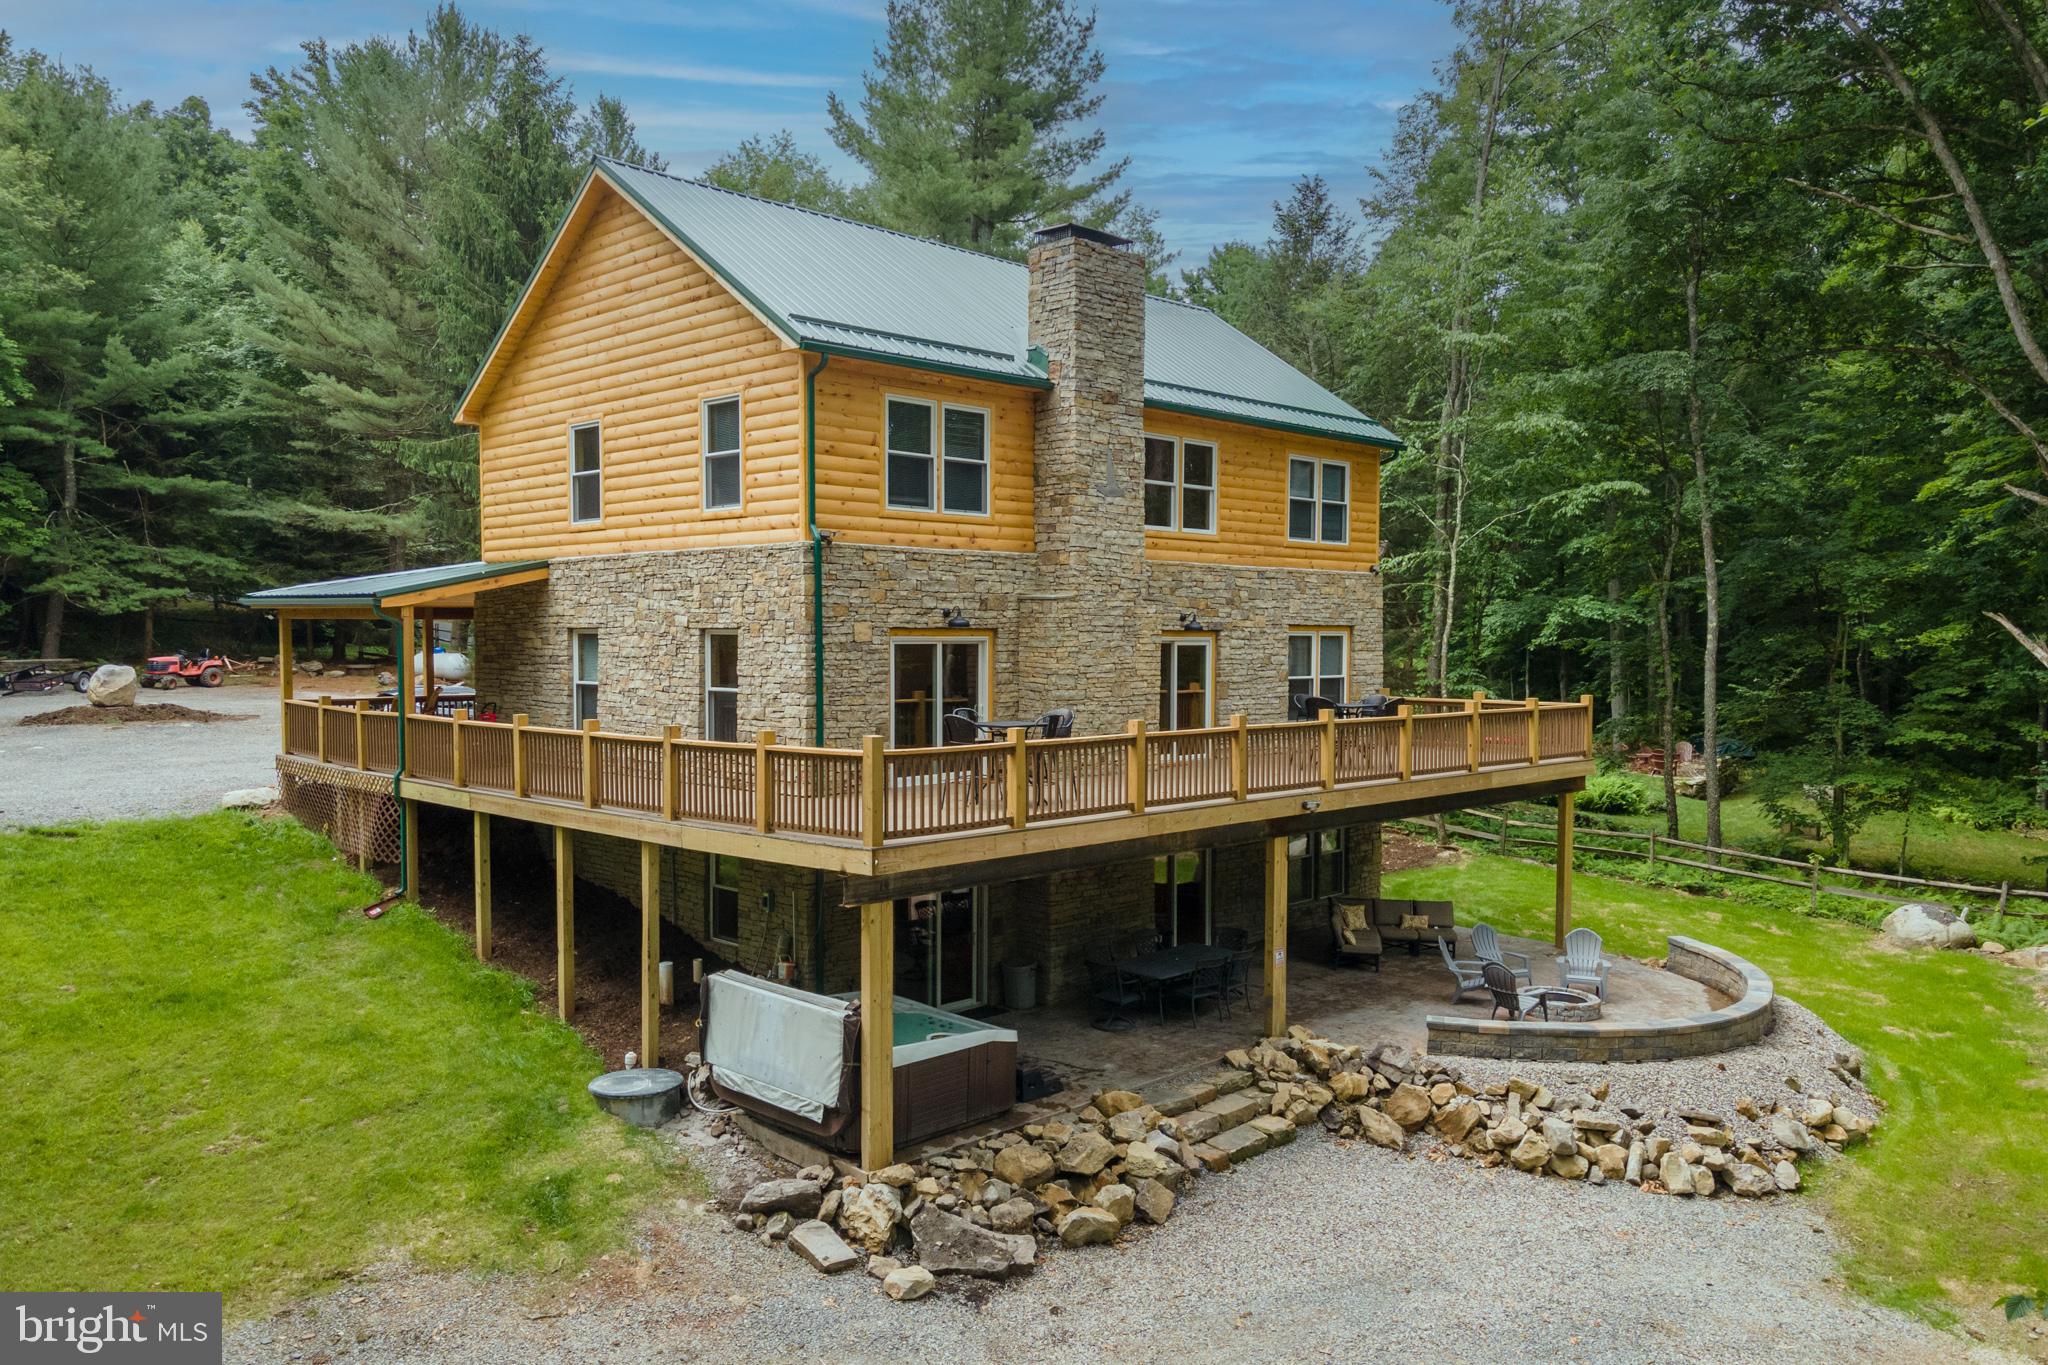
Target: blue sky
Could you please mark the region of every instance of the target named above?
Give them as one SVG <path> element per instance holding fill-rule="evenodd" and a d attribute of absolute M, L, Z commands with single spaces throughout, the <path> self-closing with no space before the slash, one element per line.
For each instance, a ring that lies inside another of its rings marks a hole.
<path fill-rule="evenodd" d="M 1108 62 L 1101 116 L 1111 154 L 1133 158 L 1125 184 L 1156 210 L 1183 267 L 1199 262 L 1213 244 L 1235 238 L 1265 239 L 1272 202 L 1301 174 L 1322 172 L 1348 209 L 1368 186 L 1365 168 L 1381 155 L 1401 106 L 1427 84 L 1456 39 L 1445 0 L 1317 0 L 1265 5 L 1217 0 L 1102 0 L 1098 38 Z M 852 100 L 884 26 L 881 0 L 722 0 L 712 3 L 590 5 L 565 0 L 465 4 L 470 17 L 503 31 L 531 34 L 583 102 L 601 91 L 625 99 L 647 144 L 692 175 L 747 135 L 788 127 L 803 147 L 850 171 L 824 131 L 827 90 Z M 428 14 L 427 3 L 230 0 L 201 2 L 0 0 L 0 24 L 18 44 L 97 69 L 129 98 L 171 103 L 195 92 L 208 99 L 218 124 L 245 133 L 249 74 L 266 66 L 292 64 L 300 41 L 319 35 L 336 45 L 378 34 L 401 34 Z"/>

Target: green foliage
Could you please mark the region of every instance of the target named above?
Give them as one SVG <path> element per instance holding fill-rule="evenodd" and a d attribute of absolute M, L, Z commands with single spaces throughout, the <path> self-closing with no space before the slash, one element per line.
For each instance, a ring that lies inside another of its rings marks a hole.
<path fill-rule="evenodd" d="M 1595 773 L 1577 799 L 1577 808 L 1591 812 L 1605 814 L 1646 815 L 1652 808 L 1651 796 L 1641 785 L 1615 773 Z"/>
<path fill-rule="evenodd" d="M 845 217 L 865 218 L 853 195 L 833 177 L 822 160 L 799 150 L 791 133 L 786 128 L 764 137 L 748 138 L 711 165 L 701 176 L 706 182 L 729 190 Z"/>
<path fill-rule="evenodd" d="M 0 1172 L 0 1279 L 69 1289 L 102 1285 L 221 1290 L 236 1317 L 318 1290 L 400 1247 L 425 1263 L 564 1274 L 618 1243 L 633 1209 L 677 1176 L 661 1151 L 591 1108 L 582 1088 L 601 1063 L 575 1033 L 534 1004 L 529 982 L 475 962 L 464 940 L 412 905 L 370 922 L 355 911 L 380 891 L 295 822 L 219 816 L 0 835 L 0 954 L 9 964 L 10 1004 L 0 1022 L 11 1087 L 0 1136 L 12 1158 Z"/>

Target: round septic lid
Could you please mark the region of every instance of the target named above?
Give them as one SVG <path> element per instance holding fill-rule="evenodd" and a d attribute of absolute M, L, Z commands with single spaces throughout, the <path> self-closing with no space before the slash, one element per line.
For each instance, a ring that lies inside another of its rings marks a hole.
<path fill-rule="evenodd" d="M 589 1083 L 589 1092 L 597 1098 L 626 1099 L 656 1096 L 675 1090 L 684 1083 L 680 1072 L 663 1068 L 636 1068 L 604 1073 Z"/>

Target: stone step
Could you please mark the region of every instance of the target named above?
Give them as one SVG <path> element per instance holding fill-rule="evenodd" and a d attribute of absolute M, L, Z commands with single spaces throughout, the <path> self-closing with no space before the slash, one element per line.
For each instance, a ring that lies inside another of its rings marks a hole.
<path fill-rule="evenodd" d="M 1221 1152 L 1234 1166 L 1266 1150 L 1272 1143 L 1272 1135 L 1249 1123 L 1227 1129 L 1216 1135 L 1208 1145 Z"/>

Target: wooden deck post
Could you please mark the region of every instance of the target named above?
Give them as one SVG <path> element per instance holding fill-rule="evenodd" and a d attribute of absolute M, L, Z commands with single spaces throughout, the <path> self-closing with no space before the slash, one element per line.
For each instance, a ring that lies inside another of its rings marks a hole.
<path fill-rule="evenodd" d="M 1526 701 L 1528 716 L 1528 762 L 1533 766 L 1541 763 L 1540 716 L 1540 701 L 1532 695 Z"/>
<path fill-rule="evenodd" d="M 402 802 L 404 827 L 404 872 L 405 884 L 409 894 L 417 901 L 420 894 L 421 843 L 420 838 L 420 804 L 417 800 L 407 799 Z"/>
<path fill-rule="evenodd" d="M 598 805 L 599 787 L 595 737 L 600 723 L 593 717 L 582 722 L 581 750 L 583 805 L 587 808 L 594 808 Z"/>
<path fill-rule="evenodd" d="M 671 821 L 678 820 L 680 806 L 679 775 L 677 768 L 677 748 L 681 733 L 680 725 L 671 724 L 663 727 L 661 753 L 661 784 L 663 817 Z"/>
<path fill-rule="evenodd" d="M 773 827 L 773 781 L 774 765 L 769 751 L 776 741 L 775 732 L 763 729 L 757 732 L 755 743 L 755 779 L 754 814 L 755 830 L 760 833 L 769 833 Z"/>
<path fill-rule="evenodd" d="M 1468 771 L 1479 772 L 1481 762 L 1482 692 L 1475 692 L 1467 705 L 1467 717 Z"/>
<path fill-rule="evenodd" d="M 1231 742 L 1231 756 L 1233 791 L 1235 799 L 1241 802 L 1248 799 L 1249 773 L 1247 718 L 1243 713 L 1233 713 L 1228 720 L 1232 729 Z"/>
<path fill-rule="evenodd" d="M 1579 702 L 1583 709 L 1584 727 L 1584 740 L 1581 750 L 1581 756 L 1591 756 L 1593 749 L 1593 734 L 1594 698 L 1593 694 L 1588 693 L 1580 695 Z"/>
<path fill-rule="evenodd" d="M 1020 727 L 1011 727 L 1006 734 L 1010 747 L 1007 768 L 1007 808 L 1010 824 L 1013 829 L 1023 829 L 1027 823 L 1029 814 L 1028 753 L 1026 743 L 1026 731 Z"/>
<path fill-rule="evenodd" d="M 317 699 L 320 710 L 316 717 L 317 722 L 316 731 L 317 738 L 316 753 L 318 761 L 325 763 L 328 758 L 328 750 L 327 727 L 333 700 L 331 696 L 324 695 Z M 358 752 L 358 766 L 360 766 L 360 746 Z"/>
<path fill-rule="evenodd" d="M 575 1006 L 574 883 L 573 834 L 565 827 L 557 825 L 554 829 L 554 857 L 557 951 L 558 1016 L 566 1022 L 572 1017 Z"/>
<path fill-rule="evenodd" d="M 466 771 L 463 744 L 464 724 L 469 716 L 468 708 L 458 708 L 452 716 L 449 729 L 451 752 L 451 784 L 459 789 L 466 787 Z"/>
<path fill-rule="evenodd" d="M 280 674 L 279 693 L 280 725 L 280 752 L 289 753 L 290 716 L 290 704 L 294 695 L 294 645 L 292 619 L 280 612 L 277 618 L 278 634 L 278 662 Z"/>
<path fill-rule="evenodd" d="M 869 848 L 880 848 L 885 840 L 887 825 L 887 770 L 884 739 L 878 735 L 863 736 L 861 777 L 862 781 L 861 828 L 864 845 Z"/>
<path fill-rule="evenodd" d="M 355 766 L 359 769 L 365 769 L 367 765 L 366 746 L 367 716 L 370 702 L 364 698 L 357 698 L 353 704 L 353 719 L 355 754 Z"/>
<path fill-rule="evenodd" d="M 1285 835 L 1268 837 L 1266 847 L 1265 936 L 1264 988 L 1266 1005 L 1265 1032 L 1268 1037 L 1284 1034 L 1287 1023 L 1286 994 L 1286 960 L 1288 917 L 1288 841 Z"/>
<path fill-rule="evenodd" d="M 1411 780 L 1413 767 L 1413 710 L 1410 705 L 1402 704 L 1396 708 L 1400 723 L 1398 740 L 1399 778 L 1405 782 Z"/>
<path fill-rule="evenodd" d="M 660 929 L 660 845 L 643 841 L 640 845 L 641 893 L 640 1007 L 641 1017 L 641 1044 L 640 1067 L 659 1067 L 660 1033 L 660 1009 L 658 995 L 658 965 L 661 950 Z"/>
<path fill-rule="evenodd" d="M 870 1173 L 894 1163 L 893 1006 L 894 970 L 894 902 L 880 901 L 861 905 L 860 972 L 862 1015 L 860 1034 L 860 1135 L 862 1168 Z"/>
<path fill-rule="evenodd" d="M 1323 790 L 1334 790 L 1336 777 L 1335 754 L 1336 715 L 1334 710 L 1325 710 L 1321 717 L 1322 725 L 1319 756 L 1320 784 Z"/>
<path fill-rule="evenodd" d="M 1559 798 L 1556 838 L 1556 880 L 1554 938 L 1556 947 L 1562 951 L 1565 938 L 1571 928 L 1573 887 L 1573 845 L 1575 810 L 1575 793 L 1565 791 Z"/>
<path fill-rule="evenodd" d="M 512 741 L 513 792 L 516 797 L 525 798 L 529 793 L 529 781 L 525 737 L 523 732 L 529 721 L 527 713 L 515 713 L 512 719 L 513 730 Z"/>
<path fill-rule="evenodd" d="M 472 813 L 473 835 L 473 871 L 476 954 L 479 960 L 488 960 L 493 954 L 492 924 L 491 845 L 491 818 L 487 812 L 477 811 Z"/>
<path fill-rule="evenodd" d="M 400 612 L 400 633 L 402 646 L 398 662 L 397 685 L 394 700 L 395 724 L 397 728 L 397 751 L 406 761 L 400 764 L 401 772 L 410 765 L 407 745 L 407 721 L 415 706 L 414 690 L 416 683 L 414 666 L 415 616 L 413 607 L 401 607 Z"/>
<path fill-rule="evenodd" d="M 1127 765 L 1127 800 L 1133 814 L 1143 814 L 1146 808 L 1147 788 L 1147 725 L 1141 718 L 1127 722 L 1126 732 L 1132 739 Z"/>

